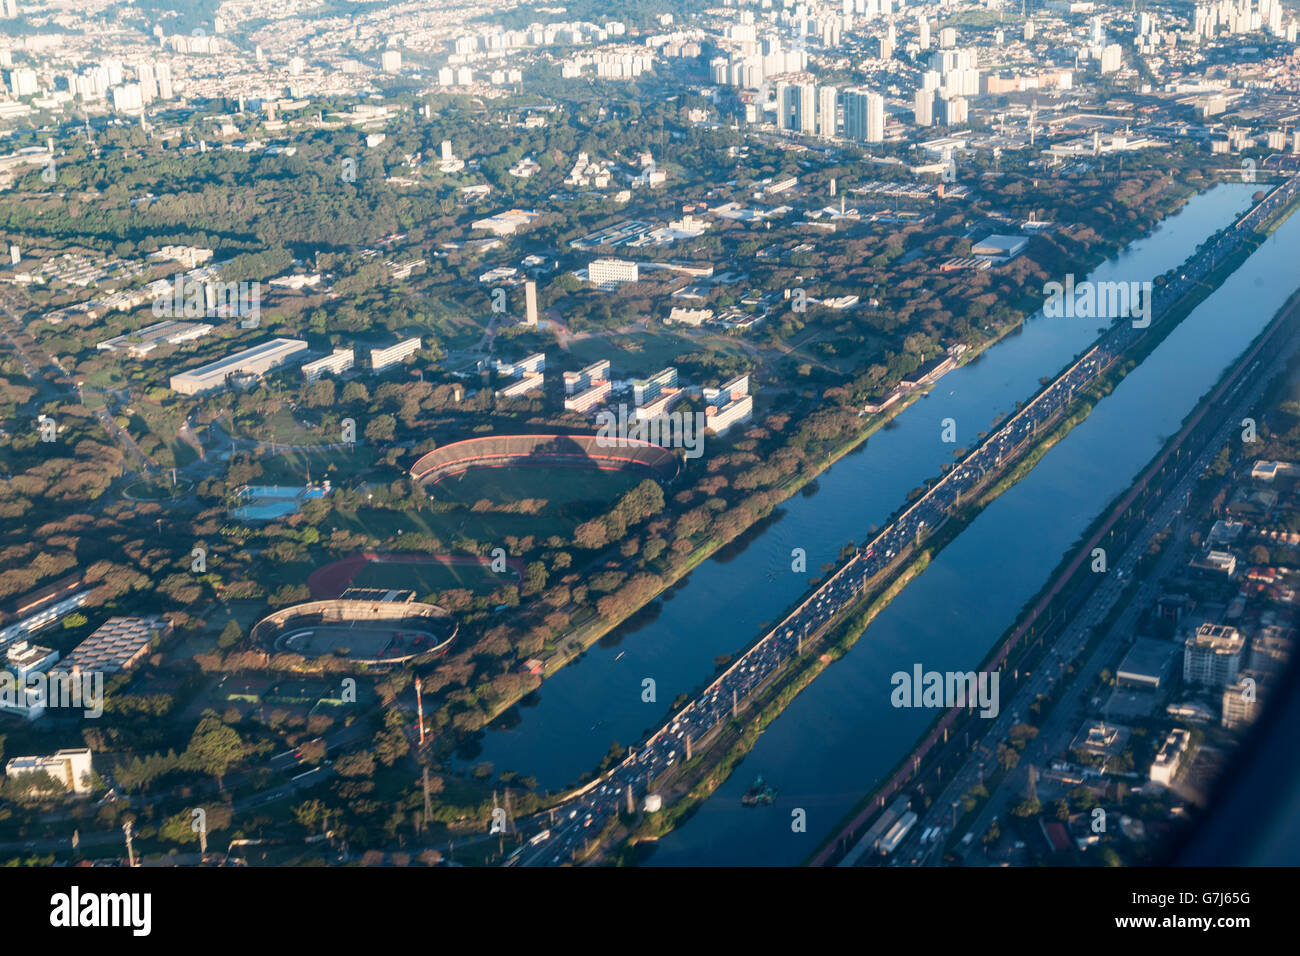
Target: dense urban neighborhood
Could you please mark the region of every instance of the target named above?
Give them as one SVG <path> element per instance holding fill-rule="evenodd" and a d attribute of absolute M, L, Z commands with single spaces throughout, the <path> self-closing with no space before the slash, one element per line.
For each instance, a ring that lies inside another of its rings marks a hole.
<path fill-rule="evenodd" d="M 1 0 L 0 12 L 0 497 L 0 858 L 19 866 L 480 866 L 1144 867 L 1174 862 L 1183 843 L 1221 819 L 1214 809 L 1273 714 L 1293 697 L 1300 537 L 1300 7 L 1292 0 L 1188 2 L 809 0 L 533 2 L 287 0 Z M 1297 848 L 1273 843 L 1255 862 L 1295 865 Z"/>

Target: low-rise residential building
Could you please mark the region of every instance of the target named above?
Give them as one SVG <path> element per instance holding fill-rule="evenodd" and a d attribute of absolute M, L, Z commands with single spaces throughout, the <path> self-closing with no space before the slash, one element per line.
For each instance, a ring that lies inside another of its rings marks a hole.
<path fill-rule="evenodd" d="M 1190 732 L 1182 728 L 1176 728 L 1170 731 L 1155 758 L 1149 770 L 1149 777 L 1151 781 L 1167 787 L 1172 785 L 1191 740 Z"/>
<path fill-rule="evenodd" d="M 422 342 L 421 337 L 412 337 L 391 346 L 377 349 L 372 349 L 370 353 L 372 371 L 379 371 L 401 362 L 421 348 Z"/>
<path fill-rule="evenodd" d="M 355 359 L 354 349 L 335 349 L 330 355 L 304 364 L 301 369 L 302 375 L 307 382 L 315 381 L 325 374 L 332 374 L 336 375 L 353 368 Z"/>
<path fill-rule="evenodd" d="M 542 373 L 537 372 L 524 374 L 521 378 L 507 386 L 496 391 L 495 396 L 502 398 L 515 398 L 520 397 L 542 388 L 544 377 Z"/>
<path fill-rule="evenodd" d="M 581 392 L 565 397 L 564 406 L 566 410 L 581 412 L 588 411 L 608 398 L 613 384 L 607 380 L 594 383 L 588 388 Z"/>
<path fill-rule="evenodd" d="M 92 752 L 90 748 L 63 748 L 50 756 L 25 756 L 12 758 L 6 765 L 5 773 L 10 778 L 38 772 L 46 773 L 76 794 L 90 793 L 93 770 Z"/>

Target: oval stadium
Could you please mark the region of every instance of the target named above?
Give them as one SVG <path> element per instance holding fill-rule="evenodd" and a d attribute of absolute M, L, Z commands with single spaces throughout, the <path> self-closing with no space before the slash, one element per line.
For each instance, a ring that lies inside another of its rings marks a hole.
<path fill-rule="evenodd" d="M 447 445 L 423 456 L 411 467 L 410 476 L 425 487 L 472 469 L 524 467 L 569 467 L 642 473 L 663 482 L 671 481 L 678 473 L 681 461 L 673 451 L 652 443 L 625 439 L 616 446 L 601 444 L 595 435 L 512 435 L 474 438 Z"/>
<path fill-rule="evenodd" d="M 250 635 L 254 642 L 272 652 L 291 652 L 310 658 L 332 655 L 365 665 L 393 665 L 421 657 L 442 656 L 455 641 L 459 626 L 450 613 L 438 606 L 414 601 L 414 591 L 349 588 L 338 599 L 314 601 L 284 608 L 265 617 L 254 626 Z"/>

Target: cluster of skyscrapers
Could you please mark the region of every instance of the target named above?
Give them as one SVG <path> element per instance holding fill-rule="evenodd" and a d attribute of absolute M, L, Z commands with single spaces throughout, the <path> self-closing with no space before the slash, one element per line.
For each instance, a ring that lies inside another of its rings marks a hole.
<path fill-rule="evenodd" d="M 829 86 L 818 88 L 812 83 L 781 83 L 776 86 L 777 128 L 830 139 L 837 137 L 839 122 L 838 115 L 842 104 L 844 138 L 864 142 L 880 143 L 884 141 L 885 117 L 883 96 L 862 87 L 841 89 Z"/>
<path fill-rule="evenodd" d="M 1219 0 L 1213 3 L 1196 5 L 1194 13 L 1194 32 L 1198 37 L 1210 39 L 1220 32 L 1231 34 L 1242 34 L 1261 30 L 1266 26 L 1274 36 L 1282 36 L 1284 32 L 1282 16 L 1284 12 L 1280 0 L 1259 0 L 1257 8 L 1253 0 Z"/>

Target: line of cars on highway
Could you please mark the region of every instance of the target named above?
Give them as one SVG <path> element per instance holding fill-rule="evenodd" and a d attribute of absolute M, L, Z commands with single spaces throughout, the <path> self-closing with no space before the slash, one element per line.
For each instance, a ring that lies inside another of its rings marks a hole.
<path fill-rule="evenodd" d="M 925 531 L 938 526 L 964 493 L 977 487 L 986 474 L 1072 401 L 1075 391 L 1093 381 L 1145 331 L 1124 320 L 1115 325 L 1099 344 L 1081 358 L 898 517 L 866 547 L 860 549 L 792 614 L 750 649 L 641 747 L 599 782 L 553 811 L 561 819 L 543 831 L 547 834 L 511 859 L 524 865 L 557 864 L 575 859 L 590 836 L 599 832 L 626 802 L 629 787 L 634 798 L 646 793 L 654 780 L 684 760 L 688 739 L 698 741 L 729 716 L 736 702 L 743 700 L 798 652 L 801 639 L 820 630 L 849 605 L 866 582 L 885 568 Z M 1199 254 L 1152 302 L 1152 314 L 1158 314 L 1241 243 L 1245 233 L 1245 217 Z M 1262 215 L 1294 196 L 1299 180 L 1290 180 L 1248 215 Z"/>

